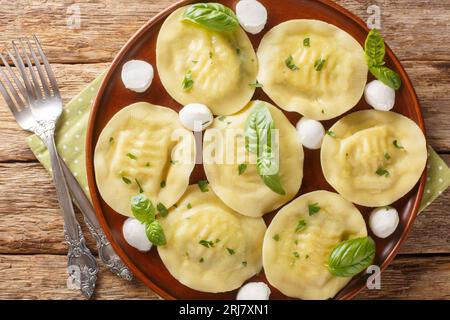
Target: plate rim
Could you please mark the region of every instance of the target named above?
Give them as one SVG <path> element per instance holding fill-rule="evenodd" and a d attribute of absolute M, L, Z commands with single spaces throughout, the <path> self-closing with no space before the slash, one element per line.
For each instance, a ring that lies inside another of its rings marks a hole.
<path fill-rule="evenodd" d="M 108 69 L 95 97 L 89 117 L 86 135 L 85 156 L 87 179 L 89 190 L 95 213 L 99 221 L 101 227 L 112 247 L 125 264 L 137 278 L 153 291 L 161 298 L 172 300 L 176 300 L 177 298 L 154 283 L 146 276 L 140 270 L 128 256 L 125 251 L 116 242 L 108 226 L 99 200 L 101 196 L 97 193 L 93 163 L 93 159 L 95 147 L 93 143 L 94 125 L 104 92 L 113 73 L 113 69 L 116 69 L 119 62 L 138 40 L 144 34 L 168 14 L 181 7 L 192 3 L 201 2 L 194 0 L 179 0 L 158 13 L 150 19 L 137 31 L 130 37 L 114 58 Z M 409 234 L 411 228 L 417 216 L 425 187 L 427 171 L 426 168 L 418 182 L 418 187 L 410 213 L 400 238 L 385 259 L 380 268 L 382 273 L 396 256 Z M 421 128 L 426 138 L 426 132 L 422 110 L 419 99 L 410 79 L 399 59 L 386 43 L 386 53 L 389 57 L 392 63 L 399 72 L 407 91 L 411 93 L 414 104 L 410 107 L 417 115 L 418 123 L 415 123 Z M 347 9 L 330 0 L 314 0 L 329 7 L 350 19 L 360 27 L 369 33 L 369 29 L 362 19 Z M 365 286 L 358 285 L 343 295 L 336 294 L 336 300 L 349 300 L 353 298 L 365 288 Z"/>

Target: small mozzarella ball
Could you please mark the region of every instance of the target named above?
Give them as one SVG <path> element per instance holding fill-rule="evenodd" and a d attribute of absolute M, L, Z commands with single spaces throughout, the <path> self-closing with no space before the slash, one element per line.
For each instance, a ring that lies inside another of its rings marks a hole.
<path fill-rule="evenodd" d="M 132 218 L 129 218 L 124 222 L 122 230 L 124 238 L 128 244 L 137 249 L 141 251 L 148 251 L 152 248 L 152 243 L 148 240 L 145 229 L 145 225 L 140 222 L 136 219 Z"/>
<path fill-rule="evenodd" d="M 259 2 L 255 0 L 242 0 L 237 3 L 236 8 L 236 14 L 240 24 L 244 30 L 252 34 L 257 34 L 263 30 L 267 22 L 267 17 L 268 17 L 266 8 Z"/>
<path fill-rule="evenodd" d="M 198 132 L 202 131 L 208 127 L 212 123 L 213 119 L 213 115 L 208 107 L 202 104 L 197 103 L 193 103 L 187 105 L 180 110 L 179 114 L 179 118 L 182 125 L 189 130 Z"/>
<path fill-rule="evenodd" d="M 399 223 L 399 215 L 396 209 L 391 207 L 383 207 L 374 209 L 370 215 L 369 222 L 370 227 L 372 231 L 377 237 L 382 238 L 386 238 L 392 234 L 396 229 Z"/>
<path fill-rule="evenodd" d="M 308 119 L 303 117 L 296 125 L 298 135 L 302 143 L 306 148 L 311 149 L 319 149 L 321 146 L 323 138 L 325 134 L 325 130 L 323 126 L 319 121 Z"/>
<path fill-rule="evenodd" d="M 378 80 L 374 80 L 366 85 L 364 93 L 366 102 L 375 109 L 382 111 L 387 111 L 391 110 L 394 106 L 395 102 L 395 90 L 386 85 Z"/>
<path fill-rule="evenodd" d="M 138 60 L 133 60 L 126 62 L 123 66 L 121 76 L 123 82 L 126 88 L 139 93 L 145 92 L 150 86 L 152 82 L 154 75 L 154 70 L 151 64 L 144 61 Z"/>
<path fill-rule="evenodd" d="M 263 282 L 250 282 L 241 287 L 237 295 L 236 300 L 268 300 L 271 293 L 271 291 L 267 284 Z"/>

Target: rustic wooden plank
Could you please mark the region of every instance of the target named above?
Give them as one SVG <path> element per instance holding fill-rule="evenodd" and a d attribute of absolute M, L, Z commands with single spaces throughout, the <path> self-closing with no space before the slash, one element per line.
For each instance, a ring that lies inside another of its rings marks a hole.
<path fill-rule="evenodd" d="M 450 62 L 415 62 L 407 61 L 404 64 L 414 84 L 423 108 L 429 142 L 439 151 L 450 151 L 450 127 L 447 120 L 450 119 L 450 108 L 444 107 L 450 105 L 450 96 L 443 93 L 450 92 L 450 78 L 448 75 L 450 71 Z M 34 157 L 28 148 L 24 140 L 28 134 L 18 127 L 8 109 L 4 101 L 0 97 L 0 162 L 9 161 L 33 161 Z M 89 64 L 71 65 L 55 64 L 54 67 L 60 86 L 64 102 L 67 102 L 99 74 L 107 68 L 108 64 L 102 63 L 100 64 Z"/>
<path fill-rule="evenodd" d="M 0 282 L 0 299 L 83 299 L 79 292 L 67 289 L 66 284 L 66 257 L 59 255 L 0 255 L 0 278 L 10 280 Z M 356 297 L 360 299 L 450 299 L 450 286 L 448 286 L 448 280 L 450 276 L 450 257 L 446 256 L 438 257 L 407 257 L 403 256 L 397 258 L 381 276 L 381 290 L 365 290 Z M 96 292 L 94 298 L 101 299 L 154 299 L 158 298 L 152 291 L 136 280 L 130 283 L 118 278 L 102 268 L 99 275 Z"/>
<path fill-rule="evenodd" d="M 63 224 L 59 211 L 55 191 L 50 178 L 43 168 L 38 163 L 2 163 L 0 167 L 0 253 L 29 254 L 42 253 L 65 254 L 67 250 L 63 240 L 62 228 Z M 450 221 L 448 217 L 448 204 L 450 200 L 450 189 L 442 195 L 429 209 L 419 216 L 415 223 L 408 239 L 402 249 L 401 253 L 407 254 L 428 253 L 450 253 Z M 88 242 L 89 247 L 95 252 L 95 245 L 87 231 L 84 229 Z M 450 155 L 446 155 L 445 159 L 450 163 Z"/>
<path fill-rule="evenodd" d="M 22 0 L 18 1 L 0 0 L 0 29 L 2 33 L 0 45 L 21 35 L 37 33 L 45 45 L 49 56 L 52 62 L 78 63 L 83 62 L 109 62 L 130 37 L 144 24 L 157 13 L 177 1 L 173 0 L 152 0 L 144 2 L 139 0 L 109 0 L 93 1 L 85 0 L 73 2 L 52 0 L 43 2 Z M 398 1 L 364 0 L 338 0 L 337 2 L 366 21 L 369 16 L 367 9 L 370 5 L 377 4 L 381 10 L 382 33 L 401 60 L 450 60 L 450 36 L 448 20 L 450 13 L 450 1 L 440 1 L 402 0 Z M 67 27 L 79 8 L 81 25 L 78 29 Z"/>
<path fill-rule="evenodd" d="M 0 97 L 0 161 L 30 161 L 35 160 L 24 139 L 31 134 L 21 129 L 15 121 L 4 100 Z M 99 64 L 73 65 L 66 65 L 54 64 L 53 68 L 59 84 L 63 102 L 66 103 L 74 96 L 80 92 L 86 85 L 105 70 L 106 70 L 109 64 L 103 63 Z"/>

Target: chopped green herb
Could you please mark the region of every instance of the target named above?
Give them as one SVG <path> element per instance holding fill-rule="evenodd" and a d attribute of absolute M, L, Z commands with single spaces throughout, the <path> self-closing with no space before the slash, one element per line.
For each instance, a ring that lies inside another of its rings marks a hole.
<path fill-rule="evenodd" d="M 233 249 L 229 248 L 227 248 L 227 250 L 230 255 L 234 255 L 235 253 L 235 251 Z"/>
<path fill-rule="evenodd" d="M 185 75 L 182 82 L 182 87 L 184 91 L 189 91 L 192 89 L 194 82 L 193 78 L 192 77 L 192 72 L 189 70 Z"/>
<path fill-rule="evenodd" d="M 247 265 L 247 261 L 242 261 L 242 264 L 245 268 Z"/>
<path fill-rule="evenodd" d="M 286 57 L 285 63 L 288 68 L 293 71 L 295 71 L 299 69 L 296 65 L 295 66 L 294 60 L 292 55 L 290 55 L 287 59 Z"/>
<path fill-rule="evenodd" d="M 176 204 L 174 204 L 173 207 L 178 208 L 178 205 Z"/>
<path fill-rule="evenodd" d="M 200 239 L 199 244 L 205 246 L 203 247 L 209 248 L 214 247 L 214 242 L 212 241 L 205 240 L 201 240 Z"/>
<path fill-rule="evenodd" d="M 157 206 L 157 210 L 159 214 L 163 217 L 166 217 L 168 214 L 168 210 L 164 204 L 162 203 L 158 203 Z"/>
<path fill-rule="evenodd" d="M 221 240 L 217 238 L 215 241 L 215 243 L 219 243 Z"/>
<path fill-rule="evenodd" d="M 318 205 L 318 203 L 314 203 L 312 204 L 308 204 L 309 217 L 310 216 L 312 216 L 320 211 L 321 208 Z"/>
<path fill-rule="evenodd" d="M 304 230 L 306 228 L 306 224 L 305 219 L 304 221 L 303 219 L 299 221 L 295 230 L 296 232 L 300 232 Z"/>
<path fill-rule="evenodd" d="M 150 167 L 150 163 L 148 162 L 146 162 L 146 167 Z"/>
<path fill-rule="evenodd" d="M 213 57 L 213 52 L 210 51 L 209 54 L 209 58 L 212 59 Z"/>
<path fill-rule="evenodd" d="M 296 245 L 299 243 L 298 239 L 295 239 L 294 242 Z"/>
<path fill-rule="evenodd" d="M 189 252 L 186 251 L 185 253 L 185 257 L 189 258 Z"/>
<path fill-rule="evenodd" d="M 199 262 L 202 263 L 204 262 L 204 258 L 203 257 L 199 259 Z"/>
<path fill-rule="evenodd" d="M 380 176 L 382 176 L 389 177 L 390 173 L 385 169 L 380 167 L 380 168 L 377 169 L 376 174 Z"/>
<path fill-rule="evenodd" d="M 187 205 L 187 209 L 192 209 L 192 207 L 191 203 L 188 203 Z"/>
<path fill-rule="evenodd" d="M 323 69 L 326 61 L 326 60 L 321 58 L 317 60 L 314 65 L 314 69 L 319 72 L 320 71 Z"/>
<path fill-rule="evenodd" d="M 325 113 L 324 109 L 322 109 L 321 112 L 323 115 Z"/>
<path fill-rule="evenodd" d="M 304 48 L 305 47 L 310 47 L 310 38 L 305 38 L 303 41 Z"/>
<path fill-rule="evenodd" d="M 308 256 L 310 255 L 306 254 L 305 259 L 308 259 L 310 257 Z"/>
<path fill-rule="evenodd" d="M 277 234 L 276 233 L 273 237 L 273 240 L 278 241 L 280 240 L 280 236 Z"/>
<path fill-rule="evenodd" d="M 241 175 L 245 172 L 247 168 L 247 164 L 243 163 L 244 164 L 240 164 L 238 167 L 238 174 Z"/>
<path fill-rule="evenodd" d="M 336 137 L 336 135 L 334 131 L 330 130 L 329 130 L 325 133 L 328 135 L 332 137 Z"/>
<path fill-rule="evenodd" d="M 199 180 L 197 184 L 198 184 L 199 187 L 202 192 L 208 192 L 209 190 L 208 186 L 209 182 L 206 180 Z"/>
<path fill-rule="evenodd" d="M 295 258 L 299 258 L 300 256 L 298 252 L 296 251 L 294 252 L 293 253 L 293 254 Z"/>
<path fill-rule="evenodd" d="M 220 121 L 224 121 L 226 118 L 226 116 L 222 115 L 216 118 Z"/>
<path fill-rule="evenodd" d="M 136 177 L 135 180 L 135 181 L 139 189 L 139 193 L 143 193 L 144 191 L 140 183 Z"/>
<path fill-rule="evenodd" d="M 126 177 L 122 177 L 123 182 L 129 185 L 130 183 L 131 185 L 132 181 Z"/>
<path fill-rule="evenodd" d="M 393 144 L 397 149 L 404 149 L 404 147 L 399 144 L 397 140 L 395 140 L 394 139 Z"/>
<path fill-rule="evenodd" d="M 164 180 L 160 182 L 160 186 L 161 188 L 165 188 L 166 186 L 166 181 Z"/>
<path fill-rule="evenodd" d="M 110 136 L 109 141 L 110 144 L 114 142 L 114 138 L 112 136 L 111 138 Z"/>
<path fill-rule="evenodd" d="M 384 157 L 386 160 L 390 160 L 391 158 L 390 154 L 386 152 L 384 155 Z"/>
<path fill-rule="evenodd" d="M 240 48 L 236 48 L 236 53 L 239 54 L 241 53 L 241 49 Z"/>
<path fill-rule="evenodd" d="M 254 83 L 250 83 L 249 86 L 253 88 L 262 88 L 263 86 L 263 84 L 262 84 L 257 81 Z"/>
<path fill-rule="evenodd" d="M 137 158 L 134 154 L 128 153 L 125 155 L 129 158 L 133 160 L 137 160 Z"/>
<path fill-rule="evenodd" d="M 192 62 L 193 64 L 197 64 L 199 62 L 197 60 L 193 60 Z"/>

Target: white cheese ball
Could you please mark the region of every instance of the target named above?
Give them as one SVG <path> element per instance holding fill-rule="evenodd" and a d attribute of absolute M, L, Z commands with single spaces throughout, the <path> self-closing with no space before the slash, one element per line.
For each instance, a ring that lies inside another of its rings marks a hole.
<path fill-rule="evenodd" d="M 365 98 L 366 102 L 376 110 L 385 111 L 389 111 L 394 107 L 395 103 L 395 90 L 386 85 L 378 80 L 374 80 L 366 85 L 364 93 Z"/>
<path fill-rule="evenodd" d="M 213 120 L 213 116 L 209 108 L 202 104 L 197 103 L 193 103 L 187 105 L 180 110 L 179 114 L 179 118 L 181 123 L 186 129 L 197 132 L 202 131 L 207 128 L 211 124 Z"/>
<path fill-rule="evenodd" d="M 124 222 L 122 230 L 124 238 L 129 245 L 141 251 L 148 251 L 152 248 L 152 243 L 148 239 L 145 230 L 145 225 L 140 222 L 136 219 L 132 218 L 129 218 Z"/>
<path fill-rule="evenodd" d="M 296 127 L 299 138 L 303 145 L 304 146 L 309 149 L 319 149 L 321 146 L 323 138 L 325 134 L 325 130 L 323 126 L 319 121 L 308 119 L 304 117 L 297 123 Z"/>
<path fill-rule="evenodd" d="M 271 293 L 271 291 L 267 284 L 263 282 L 250 282 L 241 287 L 237 295 L 236 300 L 268 300 Z"/>
<path fill-rule="evenodd" d="M 121 77 L 124 84 L 127 89 L 140 93 L 145 92 L 150 86 L 152 82 L 154 75 L 154 70 L 151 64 L 141 60 L 130 60 L 123 65 L 122 70 Z"/>
<path fill-rule="evenodd" d="M 236 8 L 236 14 L 240 24 L 244 30 L 252 34 L 257 34 L 263 30 L 267 22 L 267 17 L 268 17 L 266 8 L 259 2 L 255 0 L 242 0 L 237 3 Z"/>
<path fill-rule="evenodd" d="M 399 223 L 399 215 L 396 209 L 391 207 L 383 207 L 374 209 L 370 215 L 369 221 L 369 225 L 372 231 L 377 237 L 382 238 L 386 238 L 390 236 L 390 235 L 394 233 Z"/>

